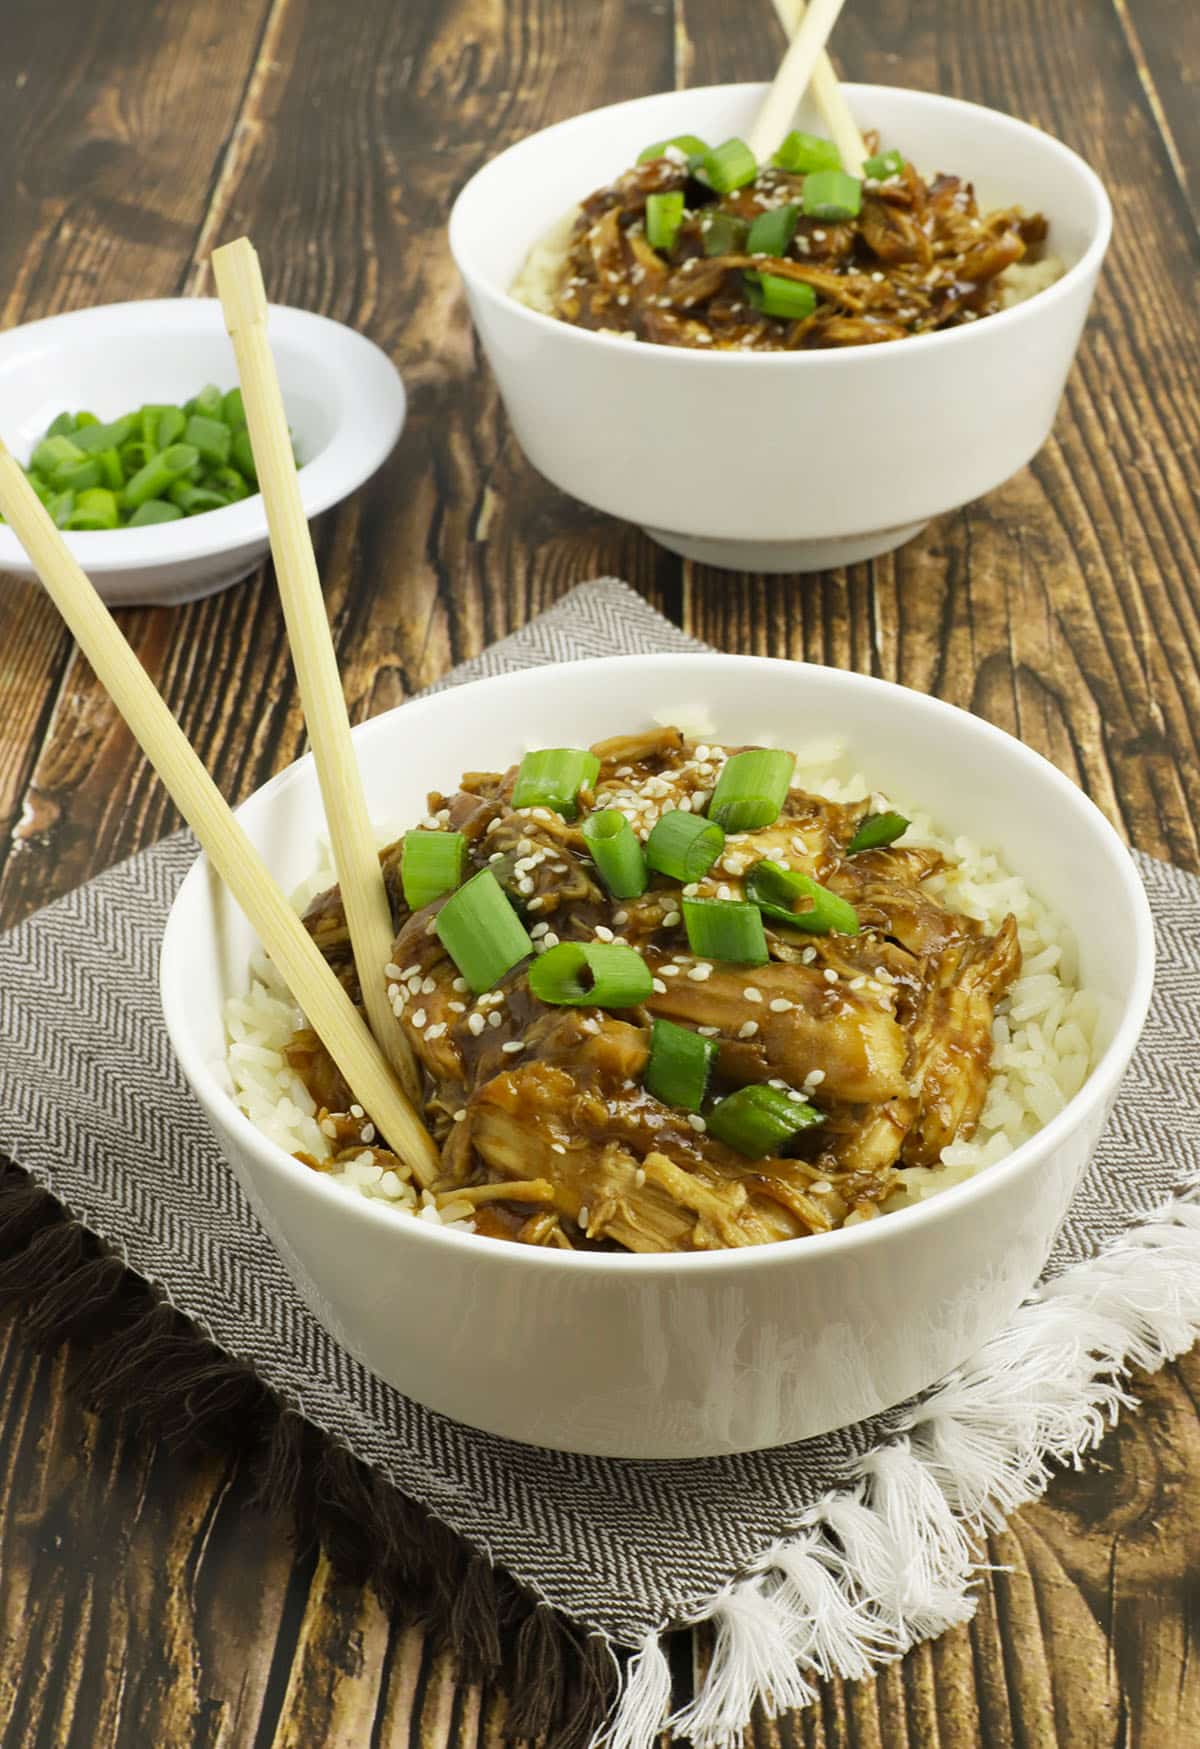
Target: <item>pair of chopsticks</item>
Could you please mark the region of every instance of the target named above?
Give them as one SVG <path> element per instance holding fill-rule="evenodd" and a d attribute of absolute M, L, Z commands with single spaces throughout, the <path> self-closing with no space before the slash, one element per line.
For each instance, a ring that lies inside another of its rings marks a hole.
<path fill-rule="evenodd" d="M 760 163 L 768 160 L 790 127 L 794 113 L 810 84 L 817 107 L 839 152 L 845 171 L 860 179 L 867 154 L 862 135 L 852 115 L 825 46 L 845 0 L 792 0 L 774 0 L 776 10 L 791 41 L 746 141 Z"/>
<path fill-rule="evenodd" d="M 315 759 L 359 981 L 370 1025 L 363 1020 L 251 843 L 30 485 L 18 463 L 0 442 L 0 506 L 77 642 L 318 1034 L 356 1098 L 424 1188 L 440 1173 L 439 1153 L 420 1116 L 420 1081 L 412 1052 L 387 998 L 384 968 L 391 958 L 392 923 L 381 867 L 374 845 L 277 377 L 266 333 L 267 302 L 257 255 L 245 237 L 213 253 L 217 287 L 234 349 L 292 655 Z"/>

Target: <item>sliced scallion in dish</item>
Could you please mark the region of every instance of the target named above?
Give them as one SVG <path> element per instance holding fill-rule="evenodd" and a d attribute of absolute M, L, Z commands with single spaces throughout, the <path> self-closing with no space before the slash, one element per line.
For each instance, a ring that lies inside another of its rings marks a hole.
<path fill-rule="evenodd" d="M 405 834 L 401 863 L 401 880 L 405 901 L 411 910 L 416 911 L 461 886 L 466 859 L 466 839 L 463 833 L 413 829 Z"/>
<path fill-rule="evenodd" d="M 608 1010 L 635 1006 L 647 1000 L 652 992 L 652 975 L 643 957 L 625 943 L 563 942 L 550 949 L 534 962 L 529 971 L 530 993 L 547 1004 L 569 1006 L 597 1006 Z"/>
<path fill-rule="evenodd" d="M 805 1100 L 790 1096 L 787 1091 L 766 1085 L 758 1084 L 740 1088 L 715 1105 L 707 1116 L 707 1132 L 748 1158 L 755 1159 L 782 1153 L 799 1134 L 823 1121 L 821 1113 Z"/>
<path fill-rule="evenodd" d="M 841 168 L 841 158 L 837 147 L 833 141 L 795 130 L 787 135 L 774 155 L 774 163 L 789 173 L 804 173 Z"/>
<path fill-rule="evenodd" d="M 902 153 L 893 148 L 883 153 L 868 158 L 863 165 L 863 175 L 880 181 L 903 172 L 905 163 Z"/>
<path fill-rule="evenodd" d="M 748 897 L 761 912 L 772 919 L 812 933 L 859 934 L 861 920 L 851 904 L 804 873 L 786 868 L 768 859 L 763 859 L 754 865 L 745 878 L 745 890 Z"/>
<path fill-rule="evenodd" d="M 708 817 L 728 832 L 752 831 L 771 825 L 777 817 L 787 796 L 795 762 L 793 753 L 774 749 L 752 749 L 732 755 L 722 769 L 708 807 Z"/>
<path fill-rule="evenodd" d="M 456 890 L 437 914 L 435 932 L 473 993 L 477 996 L 493 988 L 508 971 L 533 952 L 533 943 L 490 869 L 484 869 Z"/>
<path fill-rule="evenodd" d="M 907 818 L 894 810 L 867 815 L 862 821 L 847 847 L 847 854 L 852 855 L 867 850 L 889 846 L 902 836 L 911 823 Z"/>
<path fill-rule="evenodd" d="M 799 217 L 799 207 L 793 203 L 773 208 L 756 216 L 750 226 L 745 245 L 747 254 L 779 257 L 784 256 L 794 234 Z"/>
<path fill-rule="evenodd" d="M 816 295 L 812 287 L 806 283 L 767 273 L 747 272 L 744 276 L 747 299 L 753 306 L 764 314 L 790 320 L 805 320 L 814 313 L 817 305 Z"/>
<path fill-rule="evenodd" d="M 628 819 L 618 809 L 606 809 L 589 814 L 583 823 L 582 832 L 605 887 L 614 898 L 627 899 L 639 897 L 645 892 L 647 881 L 646 861 L 641 844 Z"/>
<path fill-rule="evenodd" d="M 753 152 L 742 139 L 735 137 L 707 151 L 701 161 L 700 169 L 704 179 L 718 194 L 727 194 L 755 180 L 758 168 Z"/>
<path fill-rule="evenodd" d="M 646 860 L 650 868 L 685 885 L 701 879 L 721 853 L 725 840 L 724 829 L 714 821 L 681 809 L 671 809 L 661 815 L 649 834 L 645 849 Z"/>
<path fill-rule="evenodd" d="M 655 143 L 643 149 L 636 161 L 639 165 L 652 161 L 665 155 L 669 147 L 674 147 L 688 158 L 689 162 L 702 159 L 708 150 L 707 143 L 697 136 L 690 134 L 681 134 L 670 139 Z"/>
<path fill-rule="evenodd" d="M 684 207 L 684 198 L 682 190 L 649 194 L 646 201 L 646 239 L 655 250 L 669 251 L 674 243 L 682 223 Z"/>
<path fill-rule="evenodd" d="M 741 253 L 745 249 L 749 228 L 746 221 L 731 214 L 719 212 L 709 212 L 701 219 L 701 236 L 706 256 L 710 257 Z"/>
<path fill-rule="evenodd" d="M 578 812 L 578 796 L 580 789 L 594 783 L 599 771 L 599 761 L 595 755 L 583 749 L 562 748 L 531 751 L 522 759 L 513 791 L 512 804 L 514 809 L 542 806 L 557 812 L 565 819 L 574 820 Z"/>
<path fill-rule="evenodd" d="M 689 945 L 694 953 L 703 959 L 750 965 L 764 965 L 769 957 L 760 909 L 755 903 L 732 900 L 684 898 L 682 902 L 683 914 Z"/>
<path fill-rule="evenodd" d="M 652 1026 L 650 1054 L 644 1074 L 644 1082 L 648 1091 L 663 1103 L 694 1112 L 700 1110 L 706 1091 L 713 1061 L 720 1049 L 717 1041 L 665 1019 L 655 1019 Z"/>
<path fill-rule="evenodd" d="M 832 222 L 844 221 L 856 217 L 861 209 L 862 188 L 859 180 L 842 170 L 821 170 L 806 176 L 803 191 L 803 209 L 806 216 Z"/>

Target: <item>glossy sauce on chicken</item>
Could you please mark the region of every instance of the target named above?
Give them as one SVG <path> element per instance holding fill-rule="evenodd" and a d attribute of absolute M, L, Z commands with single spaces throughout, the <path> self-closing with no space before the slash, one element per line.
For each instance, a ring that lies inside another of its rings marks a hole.
<path fill-rule="evenodd" d="M 425 828 L 465 834 L 471 871 L 489 867 L 521 915 L 538 955 L 565 941 L 624 941 L 642 954 L 654 978 L 646 1003 L 620 1011 L 547 1005 L 530 992 L 528 958 L 475 999 L 434 931 L 443 899 L 412 913 L 403 900 L 398 844 L 381 853 L 397 931 L 388 977 L 391 997 L 425 1076 L 427 1121 L 442 1150 L 443 1177 L 435 1189 L 441 1206 L 472 1211 L 478 1233 L 558 1247 L 672 1251 L 748 1245 L 804 1236 L 877 1215 L 901 1166 L 936 1166 L 946 1144 L 970 1136 L 982 1109 L 990 1072 L 993 1010 L 1021 967 L 1015 920 L 1010 915 L 995 933 L 940 903 L 924 886 L 944 862 L 936 850 L 902 845 L 848 852 L 871 803 L 837 805 L 792 786 L 773 826 L 730 836 L 704 879 L 687 887 L 655 874 L 640 898 L 614 901 L 604 889 L 581 828 L 589 810 L 619 808 L 642 839 L 671 808 L 702 814 L 731 749 L 692 742 L 671 727 L 599 743 L 599 774 L 572 822 L 543 806 L 513 810 L 514 772 L 465 774 L 453 795 L 431 795 Z M 751 1160 L 708 1133 L 705 1117 L 660 1103 L 644 1085 L 652 1021 L 658 1016 L 717 1041 L 712 1095 L 765 1082 L 812 1103 L 821 1119 L 784 1155 Z M 762 857 L 810 876 L 855 907 L 860 932 L 816 935 L 786 924 L 767 923 L 768 964 L 751 967 L 700 959 L 689 947 L 681 913 L 684 896 L 741 899 L 748 873 Z M 371 1129 L 313 1033 L 296 1033 L 286 1055 L 311 1092 L 333 1152 L 313 1167 L 337 1167 L 371 1145 L 375 1162 L 408 1173 Z M 341 900 L 336 887 L 312 902 L 306 925 L 353 997 L 359 997 Z"/>
<path fill-rule="evenodd" d="M 1048 232 L 1044 217 L 1014 208 L 981 213 L 970 182 L 942 173 L 926 182 L 909 162 L 891 176 L 863 181 L 859 214 L 843 221 L 800 215 L 783 253 L 766 255 L 728 246 L 758 217 L 780 207 L 803 208 L 805 176 L 772 165 L 760 168 L 754 181 L 722 196 L 706 186 L 680 152 L 639 164 L 581 203 L 554 312 L 561 320 L 594 330 L 627 334 L 652 343 L 713 350 L 805 350 L 876 344 L 974 322 L 1004 307 L 1003 272 L 1021 260 L 1035 261 Z M 753 304 L 746 279 L 762 273 L 805 285 L 817 295 L 812 314 L 796 320 L 759 312 Z M 677 192 L 684 196 L 684 217 L 669 248 L 653 247 L 647 235 L 647 199 Z"/>

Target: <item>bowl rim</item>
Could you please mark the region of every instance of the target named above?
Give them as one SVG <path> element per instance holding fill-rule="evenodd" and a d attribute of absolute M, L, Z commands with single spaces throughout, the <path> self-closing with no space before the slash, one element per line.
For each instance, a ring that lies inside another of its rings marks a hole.
<path fill-rule="evenodd" d="M 374 341 L 330 317 L 288 305 L 268 305 L 268 333 L 288 341 L 352 382 L 373 376 L 373 405 L 351 418 L 347 400 L 330 437 L 318 455 L 297 469 L 305 515 L 309 520 L 359 488 L 384 463 L 400 436 L 406 417 L 406 392 L 398 368 Z M 63 531 L 69 548 L 85 571 L 100 577 L 113 572 L 134 572 L 217 557 L 268 539 L 267 511 L 260 491 L 234 504 L 163 525 L 98 531 Z M 216 298 L 183 297 L 126 301 L 61 312 L 0 333 L 0 372 L 27 349 L 71 347 L 109 333 L 177 336 L 227 334 L 220 304 Z M 33 567 L 11 527 L 0 526 L 0 568 L 31 575 Z"/>
<path fill-rule="evenodd" d="M 448 228 L 450 250 L 464 282 L 479 296 L 531 326 L 533 334 L 557 334 L 564 342 L 618 350 L 621 356 L 657 359 L 661 368 L 690 368 L 694 360 L 705 360 L 705 369 L 750 370 L 776 367 L 808 371 L 850 369 L 867 357 L 903 355 L 975 343 L 975 335 L 1011 332 L 1069 297 L 1098 272 L 1112 235 L 1112 204 L 1100 177 L 1080 154 L 1053 135 L 1003 111 L 964 99 L 910 88 L 863 83 L 843 83 L 842 89 L 852 103 L 878 93 L 960 111 L 968 118 L 983 114 L 1027 136 L 1049 155 L 1067 164 L 1093 199 L 1093 233 L 1082 255 L 1058 280 L 1030 298 L 977 322 L 924 335 L 914 335 L 886 346 L 825 349 L 803 352 L 706 350 L 631 344 L 625 339 L 566 323 L 522 303 L 470 261 L 470 242 L 464 235 L 463 207 L 478 182 L 533 141 L 566 132 L 592 117 L 636 108 L 657 98 L 686 97 L 701 100 L 738 91 L 766 92 L 765 81 L 743 81 L 668 92 L 664 90 L 579 113 L 518 139 L 477 169 L 459 191 L 451 209 Z"/>
<path fill-rule="evenodd" d="M 1049 785 L 1065 812 L 1075 809 L 1100 832 L 1135 921 L 1134 976 L 1126 1006 L 1102 1055 L 1082 1085 L 1054 1118 L 999 1162 L 925 1200 L 870 1222 L 772 1245 L 689 1253 L 570 1253 L 492 1242 L 485 1248 L 488 1265 L 519 1270 L 529 1267 L 566 1272 L 618 1270 L 637 1278 L 756 1268 L 795 1267 L 804 1256 L 855 1250 L 950 1219 L 960 1209 L 1013 1181 L 1111 1102 L 1140 1037 L 1151 998 L 1155 965 L 1154 929 L 1148 898 L 1127 846 L 1095 803 L 1048 759 L 987 720 L 946 701 L 876 677 L 789 659 L 707 652 L 676 652 L 592 658 L 544 665 L 533 672 L 569 672 L 583 682 L 615 663 L 655 670 L 716 664 L 760 671 L 764 664 L 802 674 L 812 668 L 851 690 L 903 695 L 909 707 L 954 723 L 964 719 L 1015 762 L 1031 781 Z M 480 1237 L 406 1215 L 346 1190 L 304 1165 L 262 1134 L 239 1107 L 187 1030 L 188 1001 L 175 993 L 172 978 L 184 911 L 211 871 L 206 855 L 197 856 L 173 900 L 163 933 L 159 969 L 160 998 L 172 1049 L 194 1096 L 277 1178 L 283 1178 L 303 1196 L 328 1199 L 350 1219 L 387 1223 L 403 1243 L 420 1232 L 423 1241 L 471 1248 L 467 1255 L 479 1256 Z M 445 708 L 446 691 L 404 702 L 354 727 L 355 740 L 392 734 L 400 712 L 410 712 L 414 733 L 429 708 Z M 293 782 L 313 757 L 307 753 L 275 775 L 238 806 L 238 813 Z M 528 685 L 531 671 L 521 670 L 465 683 L 473 691 L 491 694 Z"/>

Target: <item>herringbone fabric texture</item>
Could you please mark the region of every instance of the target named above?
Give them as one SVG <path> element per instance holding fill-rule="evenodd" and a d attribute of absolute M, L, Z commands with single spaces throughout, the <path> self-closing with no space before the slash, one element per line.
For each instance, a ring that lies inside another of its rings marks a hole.
<path fill-rule="evenodd" d="M 711 1596 L 791 1526 L 887 1428 L 887 1418 L 784 1450 L 692 1463 L 624 1463 L 533 1450 L 477 1433 L 411 1404 L 364 1370 L 327 1336 L 302 1304 L 215 1146 L 172 1060 L 157 1002 L 157 952 L 166 911 L 195 850 L 181 833 L 105 874 L 0 939 L 0 1144 L 230 1353 L 254 1364 L 268 1384 L 553 1605 L 626 1645 Z M 1154 1008 L 1111 1126 L 1055 1249 L 1051 1271 L 1080 1261 L 1154 1211 L 1200 1169 L 1200 880 L 1145 857 L 1138 859 L 1157 918 L 1161 960 Z M 440 684 L 546 662 L 645 650 L 700 648 L 618 582 L 580 586 L 558 606 Z"/>

